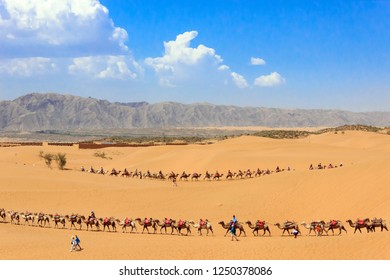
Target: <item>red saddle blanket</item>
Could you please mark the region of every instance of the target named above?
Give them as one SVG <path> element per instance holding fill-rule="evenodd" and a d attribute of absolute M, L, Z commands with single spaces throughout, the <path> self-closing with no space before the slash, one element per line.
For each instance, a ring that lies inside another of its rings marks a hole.
<path fill-rule="evenodd" d="M 264 221 L 257 221 L 257 226 L 261 227 L 262 226 L 264 225 Z"/>

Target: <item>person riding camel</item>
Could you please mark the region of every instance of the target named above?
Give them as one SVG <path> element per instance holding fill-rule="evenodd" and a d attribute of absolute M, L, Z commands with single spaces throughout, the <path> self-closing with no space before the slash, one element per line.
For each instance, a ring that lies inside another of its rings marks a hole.
<path fill-rule="evenodd" d="M 359 225 L 363 225 L 364 224 L 364 220 L 359 218 L 357 220 Z"/>
<path fill-rule="evenodd" d="M 199 225 L 202 226 L 204 226 L 206 222 L 202 219 L 200 219 Z"/>
<path fill-rule="evenodd" d="M 128 225 L 130 221 L 128 217 L 126 217 L 125 220 L 125 224 Z"/>
<path fill-rule="evenodd" d="M 92 222 L 96 219 L 96 217 L 94 211 L 91 211 L 90 216 L 88 218 L 89 221 Z"/>
<path fill-rule="evenodd" d="M 178 224 L 179 226 L 183 226 L 184 222 L 182 219 L 180 219 Z"/>
<path fill-rule="evenodd" d="M 337 220 L 333 219 L 331 222 L 332 227 L 333 226 L 337 224 Z"/>
<path fill-rule="evenodd" d="M 104 174 L 104 170 L 103 167 L 101 167 L 99 172 L 101 173 L 99 174 Z"/>
<path fill-rule="evenodd" d="M 164 218 L 165 222 L 166 225 L 170 225 L 172 221 L 172 219 L 170 219 Z"/>

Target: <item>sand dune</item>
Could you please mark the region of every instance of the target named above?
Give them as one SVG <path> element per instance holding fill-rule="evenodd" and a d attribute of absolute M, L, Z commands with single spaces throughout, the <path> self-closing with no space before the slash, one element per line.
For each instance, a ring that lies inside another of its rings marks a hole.
<path fill-rule="evenodd" d="M 137 148 L 107 148 L 102 150 L 111 160 L 94 156 L 95 150 L 80 150 L 74 147 L 47 146 L 43 147 L 2 147 L 0 155 L 0 207 L 9 210 L 68 214 L 75 212 L 86 215 L 93 209 L 98 217 L 113 216 L 121 219 L 125 217 L 191 219 L 197 221 L 201 218 L 208 218 L 214 226 L 214 236 L 198 236 L 193 228 L 191 237 L 159 234 L 131 234 L 83 231 L 78 232 L 85 250 L 70 254 L 70 237 L 75 230 L 46 228 L 0 223 L 0 254 L 2 259 L 390 259 L 390 232 L 354 233 L 351 227 L 347 226 L 348 233 L 338 236 L 308 237 L 306 228 L 301 227 L 303 235 L 296 239 L 281 236 L 281 230 L 271 224 L 272 237 L 254 237 L 249 228 L 245 226 L 247 237 L 240 237 L 240 242 L 231 242 L 218 222 L 223 220 L 227 223 L 234 213 L 240 221 L 263 219 L 271 223 L 293 220 L 298 222 L 322 219 L 327 221 L 334 218 L 344 221 L 348 219 L 381 217 L 390 222 L 390 192 L 389 187 L 390 145 L 389 136 L 375 133 L 347 131 L 343 134 L 328 133 L 297 140 L 280 140 L 247 136 L 229 139 L 210 145 L 164 146 Z M 201 173 L 218 171 L 226 175 L 228 168 L 232 171 L 261 168 L 275 170 L 276 166 L 285 169 L 289 166 L 292 170 L 254 178 L 214 181 L 178 181 L 178 188 L 173 187 L 171 182 L 146 179 L 142 180 L 84 173 L 79 171 L 82 166 L 109 169 L 147 170 L 179 173 L 183 171 Z M 68 170 L 60 171 L 54 166 L 50 170 L 38 156 L 40 151 L 56 153 L 61 152 L 66 153 Z M 309 164 L 338 164 L 343 163 L 343 167 L 321 170 L 308 170 Z"/>

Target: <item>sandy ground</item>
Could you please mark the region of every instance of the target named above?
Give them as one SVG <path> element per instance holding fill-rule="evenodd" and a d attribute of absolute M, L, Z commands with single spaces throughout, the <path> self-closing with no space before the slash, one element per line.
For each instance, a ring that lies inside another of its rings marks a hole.
<path fill-rule="evenodd" d="M 76 213 L 87 215 L 93 209 L 98 217 L 113 216 L 120 219 L 153 217 L 161 220 L 165 217 L 198 221 L 205 217 L 213 224 L 214 234 L 198 236 L 195 228 L 190 236 L 163 234 L 141 234 L 142 228 L 138 226 L 138 233 L 105 232 L 69 230 L 69 224 L 63 229 L 46 228 L 10 224 L 9 216 L 5 223 L 0 222 L 0 258 L 9 260 L 50 259 L 64 260 L 69 259 L 149 259 L 186 260 L 253 259 L 340 260 L 363 259 L 390 259 L 390 231 L 370 233 L 365 232 L 353 234 L 353 229 L 345 223 L 348 233 L 343 232 L 340 236 L 307 236 L 308 230 L 301 226 L 302 235 L 295 239 L 290 236 L 281 236 L 282 231 L 272 224 L 288 220 L 303 221 L 339 219 L 344 222 L 349 219 L 380 217 L 390 221 L 390 135 L 348 131 L 344 134 L 324 134 L 298 140 L 279 140 L 247 136 L 226 140 L 210 145 L 164 146 L 137 148 L 109 148 L 102 150 L 111 160 L 94 156 L 95 150 L 80 150 L 74 147 L 47 146 L 43 147 L 0 147 L 0 207 L 9 210 L 67 214 Z M 218 171 L 225 174 L 222 181 L 178 181 L 178 188 L 169 181 L 115 177 L 80 172 L 81 165 L 107 169 L 150 170 L 153 174 L 159 171 L 180 173 L 184 171 L 201 173 Z M 271 224 L 272 237 L 254 237 L 251 230 L 245 225 L 247 237 L 239 237 L 240 242 L 231 242 L 218 222 L 222 220 L 228 222 L 234 213 L 241 222 L 262 219 Z M 285 169 L 289 166 L 292 170 L 249 179 L 225 180 L 226 171 L 266 169 L 275 170 L 276 166 Z M 38 155 L 40 151 L 55 153 L 60 152 L 67 154 L 67 170 L 59 171 L 54 164 L 51 170 Z M 77 233 L 85 250 L 70 253 L 70 236 Z M 343 163 L 343 167 L 321 170 L 308 170 L 309 164 L 338 164 Z"/>

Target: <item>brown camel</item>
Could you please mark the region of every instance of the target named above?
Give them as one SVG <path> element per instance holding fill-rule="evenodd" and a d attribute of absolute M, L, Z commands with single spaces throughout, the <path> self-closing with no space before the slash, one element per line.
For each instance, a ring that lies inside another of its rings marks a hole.
<path fill-rule="evenodd" d="M 149 232 L 148 227 L 152 227 L 154 230 L 153 234 L 154 233 L 155 234 L 157 230 L 157 225 L 159 221 L 160 220 L 155 220 L 151 218 L 149 219 L 145 218 L 143 222 L 141 219 L 142 218 L 136 218 L 135 221 L 139 221 L 138 222 L 143 228 L 142 233 L 142 235 L 145 229 L 146 229 L 149 235 Z"/>
<path fill-rule="evenodd" d="M 343 229 L 347 234 L 347 230 L 346 229 L 340 220 L 332 220 L 329 222 L 325 223 L 325 228 L 329 228 L 328 229 L 327 233 L 331 229 L 334 236 L 334 229 L 339 229 L 339 234 L 337 235 L 340 235 Z"/>
<path fill-rule="evenodd" d="M 50 227 L 50 219 L 49 215 L 47 215 L 41 212 L 37 216 L 37 224 L 41 227 L 45 227 L 47 223 Z"/>
<path fill-rule="evenodd" d="M 220 174 L 217 172 L 213 175 L 212 179 L 215 180 L 220 180 L 223 176 L 225 174 Z"/>
<path fill-rule="evenodd" d="M 286 221 L 282 226 L 278 223 L 274 224 L 280 229 L 283 230 L 282 235 L 283 237 L 285 230 L 290 236 L 290 231 L 288 230 L 295 229 L 297 230 L 300 235 L 301 233 L 298 226 L 296 222 L 292 221 Z"/>
<path fill-rule="evenodd" d="M 182 229 L 186 229 L 187 230 L 186 237 L 189 233 L 191 234 L 190 224 L 191 225 L 187 220 L 179 220 L 179 222 L 177 224 L 175 223 L 176 228 L 179 235 L 181 235 L 181 231 Z"/>
<path fill-rule="evenodd" d="M 203 179 L 203 180 L 207 180 L 205 179 L 210 180 L 211 180 L 213 176 L 213 174 L 208 173 L 208 172 L 207 170 Z"/>
<path fill-rule="evenodd" d="M 309 229 L 309 233 L 306 235 L 310 235 L 310 234 L 312 231 L 316 234 L 314 235 L 321 236 L 325 230 L 326 234 L 327 232 L 325 229 L 325 222 L 321 220 L 322 221 L 313 221 L 309 224 L 305 223 L 307 222 L 302 222 L 301 225 L 302 225 L 307 229 Z"/>
<path fill-rule="evenodd" d="M 207 231 L 206 235 L 208 235 L 209 231 L 211 231 L 213 236 L 213 231 L 212 226 L 208 220 L 206 218 L 206 220 L 199 222 L 201 223 L 195 223 L 193 220 L 189 221 L 189 223 L 193 225 L 193 227 L 198 229 L 198 234 L 201 235 L 203 235 L 202 234 L 201 230 L 204 229 Z"/>
<path fill-rule="evenodd" d="M 31 213 L 27 213 L 29 212 L 25 213 L 27 214 L 21 213 L 20 217 L 21 215 L 21 218 L 23 218 L 25 222 L 24 225 L 27 223 L 29 225 L 30 225 L 30 221 L 31 221 L 31 225 L 33 225 L 35 218 L 33 214 Z"/>
<path fill-rule="evenodd" d="M 182 180 L 183 179 L 187 181 L 188 179 L 191 175 L 192 174 L 187 174 L 184 170 L 183 173 L 180 175 L 179 180 Z"/>
<path fill-rule="evenodd" d="M 355 222 L 352 222 L 351 219 L 350 219 L 346 221 L 351 227 L 355 228 L 354 232 L 355 234 L 358 229 L 361 234 L 361 228 L 365 228 L 367 229 L 367 233 L 371 230 L 371 226 L 368 223 L 371 221 L 367 218 L 363 220 L 359 219 Z"/>
<path fill-rule="evenodd" d="M 121 177 L 131 177 L 131 172 L 130 172 L 126 169 L 124 169 L 123 174 L 122 172 Z"/>
<path fill-rule="evenodd" d="M 195 180 L 193 179 L 198 180 L 201 176 L 202 174 L 197 173 L 193 173 L 191 177 L 191 180 Z"/>
<path fill-rule="evenodd" d="M 131 231 L 132 233 L 135 228 L 137 234 L 138 232 L 136 226 L 135 221 L 126 217 L 125 219 L 118 224 L 121 226 L 122 226 L 122 232 L 127 232 L 127 227 L 131 227 Z"/>
<path fill-rule="evenodd" d="M 65 228 L 66 222 L 65 217 L 63 216 L 58 215 L 60 214 L 56 214 L 54 215 L 50 214 L 49 216 L 51 217 L 55 225 L 54 228 L 58 228 L 58 224 L 62 224 L 64 226 L 61 228 Z"/>
<path fill-rule="evenodd" d="M 109 176 L 117 176 L 122 172 L 120 171 L 116 171 L 115 169 L 111 169 L 113 170 L 109 173 Z"/>
<path fill-rule="evenodd" d="M 162 223 L 158 222 L 158 226 L 160 226 L 160 233 L 162 233 L 162 229 L 166 230 L 165 231 L 165 235 L 167 232 L 167 228 L 171 228 L 171 234 L 173 234 L 173 232 L 176 228 L 177 231 L 176 223 L 175 225 L 176 221 L 177 220 L 168 219 L 164 218 L 161 222 Z"/>
<path fill-rule="evenodd" d="M 224 236 L 226 236 L 230 229 L 230 223 L 226 223 L 226 225 L 224 221 L 221 221 L 217 224 L 220 224 L 223 228 L 227 230 Z M 244 228 L 242 224 L 238 223 L 235 224 L 235 229 L 239 229 L 240 231 L 239 235 L 237 236 L 240 236 L 242 232 L 243 232 L 246 238 L 246 233 Z"/>
<path fill-rule="evenodd" d="M 78 224 L 79 226 L 79 230 L 81 230 L 82 226 L 82 222 L 83 222 L 81 218 L 82 217 L 76 214 L 72 214 L 69 216 L 67 216 L 67 218 L 71 225 L 70 224 L 70 228 L 71 230 L 73 226 L 76 230 L 76 225 L 74 224 Z"/>
<path fill-rule="evenodd" d="M 386 221 L 381 218 L 377 219 L 378 218 L 375 218 L 371 220 L 371 228 L 375 233 L 375 228 L 378 227 L 382 228 L 381 229 L 382 232 L 385 228 L 387 232 L 388 230 L 386 225 Z"/>
<path fill-rule="evenodd" d="M 84 217 L 86 216 L 81 216 L 81 220 L 85 223 L 87 227 L 87 232 L 89 228 L 93 229 L 93 226 L 97 227 L 96 228 L 96 230 L 100 230 L 100 224 L 98 219 L 96 218 L 90 218 L 88 219 Z"/>
<path fill-rule="evenodd" d="M 230 179 L 229 180 L 233 179 L 233 178 L 236 174 L 237 173 L 232 173 L 229 169 L 226 176 L 226 179 Z"/>
<path fill-rule="evenodd" d="M 100 222 L 103 226 L 103 231 L 105 231 L 106 226 L 108 229 L 109 232 L 110 230 L 110 225 L 112 228 L 112 230 L 116 232 L 116 223 L 118 223 L 121 221 L 118 219 L 114 219 L 113 217 L 107 218 L 108 217 L 104 218 L 100 218 L 99 220 Z"/>
<path fill-rule="evenodd" d="M 14 223 L 15 220 L 17 223 L 18 224 L 20 224 L 20 214 L 17 212 L 15 212 L 11 210 L 12 211 L 8 211 L 8 213 L 10 217 L 11 222 L 10 222 L 11 224 Z"/>
<path fill-rule="evenodd" d="M 263 230 L 263 237 L 265 234 L 267 230 L 269 234 L 270 237 L 271 233 L 269 227 L 266 223 L 267 222 L 263 221 L 257 220 L 255 224 L 256 225 L 251 225 L 253 224 L 249 221 L 246 222 L 247 225 L 248 223 L 249 228 L 253 229 L 253 235 L 255 235 L 255 231 L 257 236 L 258 236 L 258 232 L 259 230 Z"/>
<path fill-rule="evenodd" d="M 4 219 L 3 220 L 4 223 L 6 220 L 6 212 L 4 208 L 1 208 L 0 211 L 0 218 Z"/>

